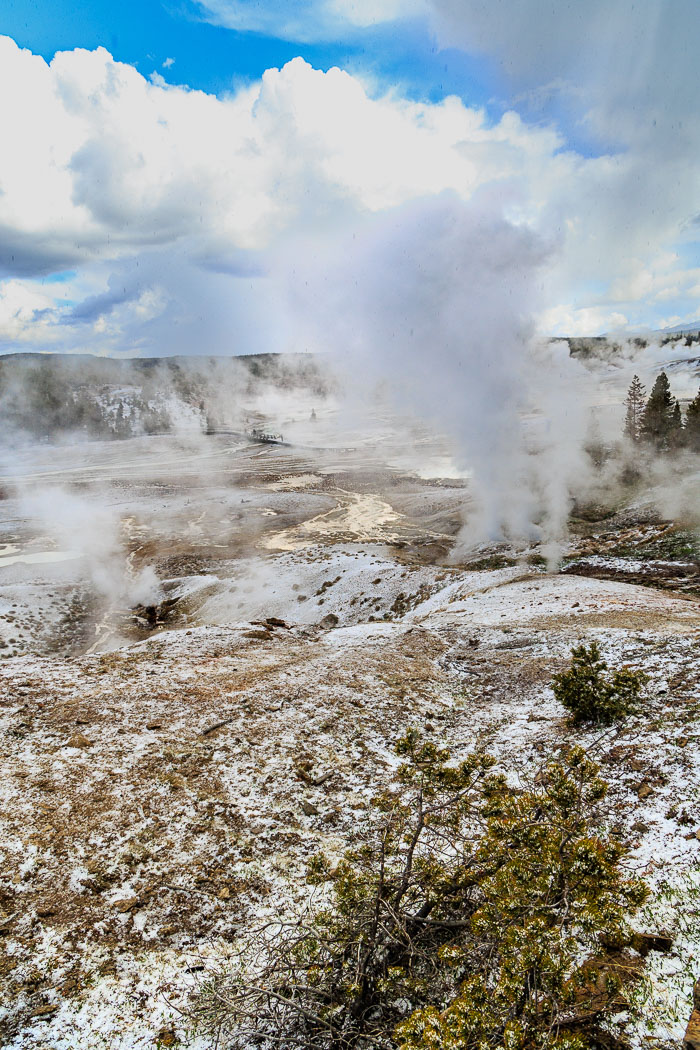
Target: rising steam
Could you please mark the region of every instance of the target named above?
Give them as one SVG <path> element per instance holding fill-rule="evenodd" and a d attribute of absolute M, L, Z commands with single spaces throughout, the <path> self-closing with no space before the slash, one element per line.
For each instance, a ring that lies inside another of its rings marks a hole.
<path fill-rule="evenodd" d="M 471 477 L 475 507 L 470 513 L 462 534 L 463 545 L 485 540 L 544 541 L 554 556 L 565 529 L 571 479 L 584 468 L 583 443 L 586 425 L 582 385 L 584 373 L 566 354 L 536 342 L 531 318 L 538 302 L 538 277 L 551 248 L 526 227 L 506 221 L 493 201 L 466 202 L 446 193 L 439 198 L 407 205 L 367 221 L 330 251 L 314 246 L 314 265 L 295 268 L 294 304 L 306 327 L 306 335 L 319 348 L 337 350 L 354 385 L 383 380 L 396 401 L 451 437 L 460 468 Z"/>

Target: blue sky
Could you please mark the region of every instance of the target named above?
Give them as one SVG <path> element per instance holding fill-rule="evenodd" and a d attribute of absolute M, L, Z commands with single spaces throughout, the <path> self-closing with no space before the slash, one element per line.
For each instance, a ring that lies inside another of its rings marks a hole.
<path fill-rule="evenodd" d="M 459 201 L 465 231 L 503 222 L 534 235 L 541 249 L 528 253 L 532 292 L 526 307 L 536 328 L 546 334 L 585 334 L 676 325 L 700 316 L 700 116 L 695 87 L 700 38 L 700 7 L 695 0 L 590 0 L 585 4 L 544 4 L 539 0 L 186 0 L 5 0 L 0 19 L 0 352 L 31 349 L 126 354 L 284 350 L 306 345 L 299 273 L 313 261 L 347 255 L 348 237 L 371 240 L 406 209 L 432 211 L 446 195 Z M 434 249 L 445 261 L 445 283 L 463 296 L 447 246 L 430 244 L 434 232 L 416 223 L 428 241 L 414 244 L 415 262 Z"/>
<path fill-rule="evenodd" d="M 229 92 L 239 84 L 259 78 L 268 67 L 280 67 L 299 54 L 316 68 L 326 70 L 333 66 L 373 74 L 380 82 L 398 85 L 411 97 L 434 100 L 456 93 L 473 104 L 499 106 L 497 81 L 491 64 L 483 57 L 466 55 L 462 50 L 439 47 L 425 19 L 413 18 L 400 25 L 382 25 L 349 33 L 344 40 L 319 42 L 293 41 L 262 33 L 238 31 L 209 22 L 200 6 L 187 0 L 122 0 L 117 4 L 103 0 L 5 0 L 0 18 L 0 31 L 12 37 L 17 43 L 50 60 L 56 51 L 103 46 L 118 60 L 135 66 L 142 74 L 160 73 L 167 82 L 218 94 Z"/>
<path fill-rule="evenodd" d="M 206 22 L 195 6 L 186 2 L 162 3 L 158 0 L 121 0 L 117 3 L 88 0 L 6 0 L 0 19 L 0 30 L 13 38 L 21 45 L 50 60 L 56 51 L 79 47 L 89 49 L 104 46 L 117 60 L 133 65 L 146 76 L 155 71 L 161 73 L 167 81 L 218 94 L 232 89 L 237 81 L 256 79 L 269 67 L 282 65 L 300 52 L 299 45 L 259 34 L 235 32 Z M 306 46 L 305 51 L 312 64 L 325 68 L 342 60 L 348 51 L 342 48 Z M 171 67 L 163 67 L 168 59 L 175 59 Z"/>

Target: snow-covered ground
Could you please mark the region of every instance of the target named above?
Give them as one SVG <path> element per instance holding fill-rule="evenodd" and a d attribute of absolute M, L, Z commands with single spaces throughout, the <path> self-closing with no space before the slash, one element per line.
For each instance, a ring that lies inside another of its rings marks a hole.
<path fill-rule="evenodd" d="M 684 888 L 699 866 L 700 608 L 694 596 L 587 575 L 552 574 L 506 550 L 500 568 L 476 569 L 449 557 L 467 492 L 462 481 L 423 469 L 412 474 L 394 447 L 281 448 L 197 437 L 138 440 L 68 454 L 49 449 L 17 465 L 14 488 L 8 485 L 0 531 L 0 632 L 6 643 L 0 669 L 0 963 L 2 1040 L 15 1050 L 121 1050 L 173 1043 L 204 1050 L 206 1042 L 189 1031 L 187 999 L 209 962 L 227 958 L 240 926 L 305 898 L 305 863 L 320 848 L 335 857 L 364 834 L 370 800 L 396 769 L 393 742 L 411 725 L 459 753 L 486 746 L 515 777 L 528 775 L 558 750 L 576 741 L 589 747 L 609 783 L 613 820 L 633 845 L 632 864 L 659 889 L 651 911 L 638 920 L 646 930 L 680 923 L 672 953 L 652 958 L 654 1034 L 682 1035 L 700 941 L 685 919 Z M 613 666 L 643 667 L 651 678 L 639 714 L 605 733 L 572 729 L 550 689 L 551 677 L 567 665 L 572 645 L 596 640 Z M 571 541 L 571 558 L 600 559 L 612 571 L 620 546 L 672 541 L 673 525 L 623 521 L 622 517 Z M 423 448 L 423 461 L 445 462 L 442 451 Z"/>
<path fill-rule="evenodd" d="M 21 657 L 4 664 L 3 717 L 5 773 L 1 783 L 4 931 L 7 1045 L 15 1047 L 128 1048 L 150 1045 L 160 1030 L 172 1028 L 184 1039 L 188 1025 L 173 1007 L 183 1008 L 202 958 L 223 957 L 239 923 L 304 894 L 304 864 L 319 847 L 336 856 L 362 829 L 369 799 L 395 766 L 391 743 L 411 724 L 460 751 L 484 744 L 511 768 L 526 770 L 574 738 L 591 744 L 609 782 L 619 823 L 635 837 L 634 865 L 644 873 L 689 870 L 698 858 L 697 818 L 700 611 L 696 605 L 643 589 L 595 580 L 502 571 L 467 574 L 400 619 L 332 628 L 231 625 L 171 631 L 117 652 L 76 659 Z M 564 666 L 572 643 L 595 638 L 612 663 L 645 667 L 652 679 L 642 712 L 629 723 L 605 735 L 572 733 L 548 687 L 552 674 Z"/>

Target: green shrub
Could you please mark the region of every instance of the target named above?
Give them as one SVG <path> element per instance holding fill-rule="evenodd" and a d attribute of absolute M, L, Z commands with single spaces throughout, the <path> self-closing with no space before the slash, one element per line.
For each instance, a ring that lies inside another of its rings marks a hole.
<path fill-rule="evenodd" d="M 333 866 L 320 855 L 312 864 L 309 881 L 328 884 L 327 906 L 288 923 L 280 921 L 253 932 L 242 946 L 237 968 L 213 976 L 200 992 L 198 1022 L 229 1047 L 303 1047 L 309 1050 L 457 1050 L 583 1047 L 585 1038 L 622 1010 L 620 955 L 614 962 L 601 945 L 626 941 L 628 916 L 646 899 L 643 882 L 623 875 L 624 846 L 597 830 L 605 785 L 581 748 L 548 765 L 527 790 L 511 789 L 488 755 L 474 754 L 458 765 L 447 750 L 425 742 L 413 731 L 400 740 L 396 750 L 404 759 L 393 788 L 376 797 L 368 840 Z"/>
<path fill-rule="evenodd" d="M 603 950 L 602 943 L 624 943 L 629 937 L 626 918 L 643 903 L 648 892 L 640 880 L 625 878 L 620 867 L 626 849 L 613 839 L 596 833 L 590 822 L 607 789 L 594 766 L 577 747 L 562 761 L 548 764 L 538 787 L 521 793 L 499 792 L 487 807 L 489 821 L 477 851 L 480 871 L 478 906 L 472 915 L 468 937 L 449 954 L 452 965 L 461 961 L 467 976 L 446 1009 L 434 1005 L 415 1012 L 398 1030 L 401 1050 L 478 1050 L 482 1047 L 525 1048 L 581 1048 L 595 1043 L 601 1021 L 625 1006 L 622 991 L 626 967 Z"/>
<path fill-rule="evenodd" d="M 649 678 L 644 672 L 625 668 L 608 673 L 608 665 L 602 657 L 597 643 L 593 642 L 588 648 L 584 645 L 573 648 L 571 665 L 568 670 L 554 677 L 553 682 L 554 695 L 573 716 L 574 722 L 578 724 L 588 722 L 605 725 L 609 725 L 634 711 L 638 704 L 641 688 Z"/>

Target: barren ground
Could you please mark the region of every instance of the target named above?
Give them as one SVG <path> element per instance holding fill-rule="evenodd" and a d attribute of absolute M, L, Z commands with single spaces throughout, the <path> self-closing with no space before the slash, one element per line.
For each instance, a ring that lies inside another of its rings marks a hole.
<path fill-rule="evenodd" d="M 304 864 L 319 847 L 335 856 L 364 831 L 369 800 L 394 769 L 393 741 L 411 724 L 459 752 L 484 744 L 518 777 L 576 738 L 591 745 L 611 786 L 615 820 L 634 845 L 634 865 L 652 879 L 696 868 L 699 830 L 700 628 L 695 554 L 682 551 L 687 525 L 633 513 L 577 525 L 562 573 L 545 573 L 535 552 L 482 551 L 469 562 L 453 563 L 449 555 L 468 491 L 461 482 L 440 476 L 445 451 L 415 439 L 421 471 L 399 466 L 391 445 L 281 447 L 198 437 L 142 439 L 71 451 L 46 449 L 4 482 L 0 562 L 1 695 L 0 926 L 3 1040 L 8 1047 L 117 1050 L 173 1043 L 204 1048 L 206 1041 L 188 1031 L 187 1001 L 203 967 L 226 958 L 241 925 L 305 897 Z M 651 679 L 643 710 L 625 726 L 604 734 L 573 732 L 549 688 L 552 674 L 566 666 L 572 644 L 594 639 L 616 665 L 644 666 Z M 110 505 L 119 526 L 119 548 L 95 555 L 78 522 L 72 544 L 59 544 L 46 519 L 27 510 L 26 492 L 36 486 Z M 94 567 L 106 558 L 122 585 L 148 565 L 162 582 L 161 594 L 132 605 L 101 584 Z M 677 978 L 696 947 L 680 941 L 658 972 L 660 994 L 683 1003 L 687 982 Z"/>

